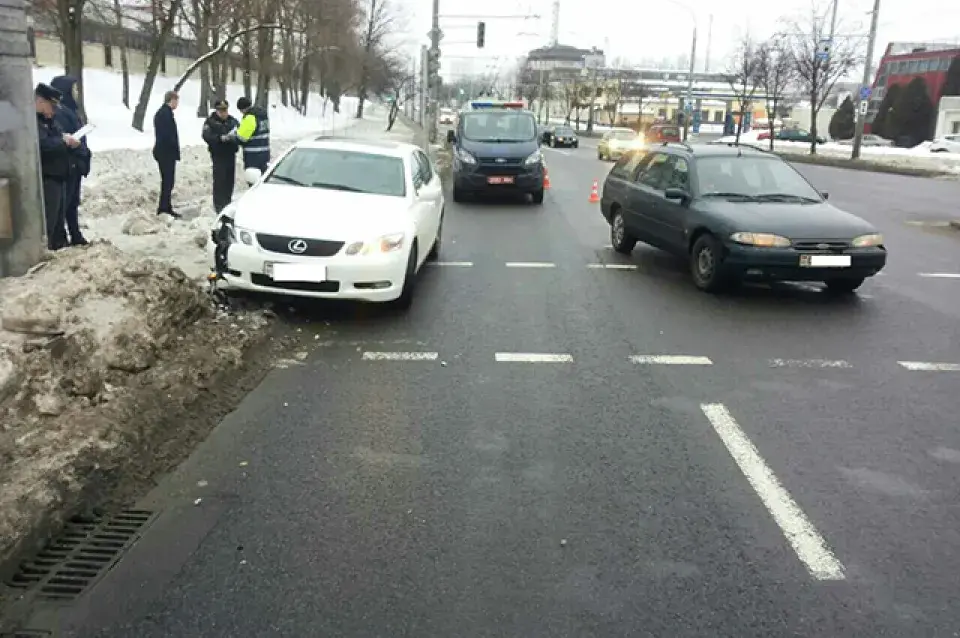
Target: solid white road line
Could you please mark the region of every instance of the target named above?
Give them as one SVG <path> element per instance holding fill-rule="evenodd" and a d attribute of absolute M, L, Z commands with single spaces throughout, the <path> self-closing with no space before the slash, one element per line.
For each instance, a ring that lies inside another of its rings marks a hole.
<path fill-rule="evenodd" d="M 435 262 L 427 262 L 427 265 L 431 266 L 440 267 L 473 267 L 475 263 L 468 261 L 450 261 L 446 262 L 440 261 Z"/>
<path fill-rule="evenodd" d="M 678 355 L 635 355 L 629 357 L 630 361 L 635 364 L 646 365 L 713 365 L 712 360 L 707 357 L 700 356 Z"/>
<path fill-rule="evenodd" d="M 960 279 L 960 273 L 919 273 L 919 276 L 925 278 L 955 279 Z"/>
<path fill-rule="evenodd" d="M 554 268 L 556 265 L 550 262 L 508 262 L 504 265 L 509 268 Z"/>
<path fill-rule="evenodd" d="M 842 360 L 808 359 L 771 359 L 769 363 L 771 367 L 813 368 L 851 368 L 853 367 L 849 362 Z"/>
<path fill-rule="evenodd" d="M 817 580 L 845 580 L 844 567 L 833 554 L 822 537 L 767 465 L 755 447 L 723 404 L 702 404 L 701 408 L 733 458 L 780 528 L 801 561 Z"/>
<path fill-rule="evenodd" d="M 495 353 L 495 361 L 500 362 L 544 363 L 568 363 L 573 362 L 573 357 L 569 354 L 531 353 L 505 352 Z"/>
<path fill-rule="evenodd" d="M 960 364 L 954 363 L 921 362 L 913 361 L 898 361 L 898 364 L 910 371 L 927 371 L 950 372 L 960 372 Z"/>
<path fill-rule="evenodd" d="M 599 269 L 622 270 L 637 270 L 639 266 L 632 264 L 607 264 L 598 263 L 594 264 L 588 264 L 587 267 L 591 269 Z"/>
<path fill-rule="evenodd" d="M 367 351 L 362 354 L 362 359 L 368 361 L 436 361 L 440 355 L 436 352 L 377 352 Z"/>

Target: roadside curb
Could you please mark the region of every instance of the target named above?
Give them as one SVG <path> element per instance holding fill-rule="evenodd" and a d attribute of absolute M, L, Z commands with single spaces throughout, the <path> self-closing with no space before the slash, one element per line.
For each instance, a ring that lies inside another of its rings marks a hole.
<path fill-rule="evenodd" d="M 892 165 L 874 161 L 859 159 L 855 160 L 844 158 L 796 153 L 778 152 L 774 151 L 776 155 L 789 162 L 808 164 L 862 171 L 892 174 L 913 177 L 940 178 L 957 178 L 956 174 L 940 170 L 903 166 Z"/>

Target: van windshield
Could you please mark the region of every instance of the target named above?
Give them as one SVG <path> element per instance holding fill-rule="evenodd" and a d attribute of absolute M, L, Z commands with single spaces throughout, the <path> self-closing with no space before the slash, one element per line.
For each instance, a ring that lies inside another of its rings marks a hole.
<path fill-rule="evenodd" d="M 462 116 L 463 138 L 469 140 L 479 142 L 510 143 L 518 143 L 536 140 L 537 127 L 533 115 L 528 112 L 510 110 L 498 111 L 491 110 L 470 112 Z"/>

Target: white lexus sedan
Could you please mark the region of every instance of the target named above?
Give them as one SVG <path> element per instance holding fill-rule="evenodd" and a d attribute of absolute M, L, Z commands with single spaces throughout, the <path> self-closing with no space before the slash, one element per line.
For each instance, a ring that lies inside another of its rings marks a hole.
<path fill-rule="evenodd" d="M 245 173 L 251 188 L 220 213 L 207 246 L 213 279 L 226 290 L 253 291 L 303 297 L 396 303 L 407 307 L 411 301 L 417 275 L 425 260 L 439 256 L 444 207 L 440 177 L 425 153 L 417 146 L 390 141 L 322 138 L 300 141 L 262 173 L 252 168 Z"/>

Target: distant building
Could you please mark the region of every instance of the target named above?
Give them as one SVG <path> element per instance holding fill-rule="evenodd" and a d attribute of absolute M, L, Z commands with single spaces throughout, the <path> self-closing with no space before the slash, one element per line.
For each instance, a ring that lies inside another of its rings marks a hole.
<path fill-rule="evenodd" d="M 928 86 L 931 99 L 936 109 L 940 101 L 947 71 L 953 59 L 960 55 L 960 44 L 928 43 L 901 43 L 893 42 L 888 45 L 880 61 L 873 85 L 866 120 L 868 126 L 874 119 L 885 94 L 889 87 L 896 85 L 905 85 L 917 77 L 923 77 Z"/>

